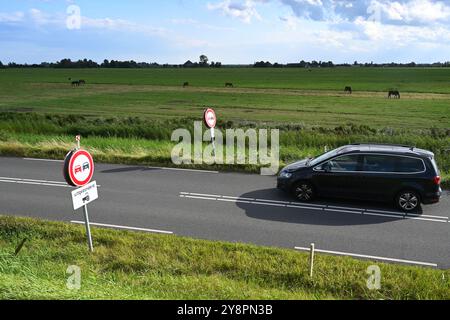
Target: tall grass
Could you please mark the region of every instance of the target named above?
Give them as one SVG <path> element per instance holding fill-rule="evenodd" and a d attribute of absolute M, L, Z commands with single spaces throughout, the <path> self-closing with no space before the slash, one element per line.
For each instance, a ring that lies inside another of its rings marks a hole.
<path fill-rule="evenodd" d="M 21 114 L 13 113 L 0 113 L 0 141 L 7 141 L 17 139 L 21 142 L 29 144 L 42 142 L 43 137 L 58 137 L 70 143 L 71 137 L 80 134 L 84 137 L 91 139 L 86 143 L 92 143 L 91 147 L 101 150 L 116 150 L 120 153 L 139 155 L 148 151 L 158 149 L 156 145 L 164 145 L 164 158 L 170 158 L 170 141 L 172 133 L 175 129 L 184 128 L 189 130 L 193 136 L 193 123 L 195 119 L 187 118 L 168 120 L 151 120 L 134 117 L 113 117 L 109 118 L 66 115 L 60 115 L 28 113 Z M 219 123 L 218 127 L 224 130 L 230 128 L 280 128 L 281 160 L 287 162 L 298 159 L 299 156 L 314 156 L 322 152 L 325 147 L 333 148 L 348 144 L 366 142 L 408 145 L 433 151 L 436 155 L 439 165 L 444 172 L 450 172 L 450 129 L 439 129 L 435 128 L 410 130 L 404 129 L 382 128 L 373 128 L 367 125 L 358 125 L 349 123 L 335 127 L 310 126 L 285 123 L 274 123 L 264 124 L 253 122 L 244 122 L 228 121 Z M 161 142 L 155 144 L 150 141 Z"/>

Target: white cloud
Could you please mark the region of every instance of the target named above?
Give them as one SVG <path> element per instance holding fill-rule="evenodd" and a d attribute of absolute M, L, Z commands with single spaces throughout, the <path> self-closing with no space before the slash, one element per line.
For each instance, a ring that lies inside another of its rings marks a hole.
<path fill-rule="evenodd" d="M 375 0 L 371 2 L 379 7 L 382 13 L 386 15 L 388 20 L 399 21 L 409 24 L 419 23 L 424 24 L 429 24 L 437 22 L 449 22 L 450 14 L 450 7 L 444 3 L 439 1 L 438 2 L 430 0 L 411 0 L 403 3 L 398 1 L 390 2 Z"/>
<path fill-rule="evenodd" d="M 224 0 L 214 4 L 208 3 L 206 7 L 210 10 L 217 10 L 228 16 L 239 19 L 245 23 L 250 23 L 254 19 L 261 20 L 261 16 L 256 9 L 256 2 L 266 2 L 263 0 L 256 1 L 254 0 L 247 0 L 239 2 L 228 0 Z"/>
<path fill-rule="evenodd" d="M 5 13 L 0 12 L 0 22 L 5 23 L 14 23 L 23 21 L 25 15 L 23 12 Z"/>

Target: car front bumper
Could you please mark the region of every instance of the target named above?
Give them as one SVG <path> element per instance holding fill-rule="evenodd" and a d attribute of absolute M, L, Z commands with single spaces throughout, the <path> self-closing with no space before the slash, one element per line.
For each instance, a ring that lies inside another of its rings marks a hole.
<path fill-rule="evenodd" d="M 292 183 L 291 182 L 289 179 L 279 178 L 277 180 L 277 188 L 286 192 L 290 192 Z"/>

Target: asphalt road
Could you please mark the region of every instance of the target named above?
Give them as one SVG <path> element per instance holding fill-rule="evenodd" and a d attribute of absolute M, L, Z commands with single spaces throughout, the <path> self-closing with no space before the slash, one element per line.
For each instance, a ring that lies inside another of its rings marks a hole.
<path fill-rule="evenodd" d="M 275 178 L 256 175 L 178 170 L 105 164 L 96 166 L 95 179 L 100 186 L 99 193 L 100 199 L 89 206 L 91 222 L 125 228 L 140 228 L 203 239 L 220 240 L 290 248 L 307 248 L 312 242 L 319 249 L 338 254 L 347 254 L 378 257 L 383 260 L 416 264 L 446 269 L 450 268 L 450 194 L 446 191 L 440 204 L 432 206 L 425 206 L 421 216 L 406 216 L 383 204 L 327 200 L 308 205 L 296 203 L 289 197 L 275 188 Z M 12 158 L 0 158 L 0 214 L 27 216 L 69 222 L 83 222 L 82 211 L 73 212 L 70 193 L 72 189 L 66 186 L 62 177 L 62 162 Z M 95 246 L 95 228 L 93 232 Z"/>

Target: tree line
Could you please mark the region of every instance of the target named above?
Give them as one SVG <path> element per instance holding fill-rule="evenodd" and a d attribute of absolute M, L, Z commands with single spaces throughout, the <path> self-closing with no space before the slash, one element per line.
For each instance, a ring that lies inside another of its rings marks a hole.
<path fill-rule="evenodd" d="M 183 64 L 159 64 L 155 62 L 151 63 L 145 62 L 137 62 L 133 60 L 127 61 L 109 60 L 105 59 L 102 63 L 98 63 L 92 60 L 84 59 L 76 61 L 69 59 L 63 59 L 57 62 L 43 62 L 39 64 L 20 64 L 13 62 L 4 65 L 0 60 L 0 69 L 7 68 L 137 68 L 209 68 L 234 67 L 274 68 L 322 68 L 345 67 L 450 67 L 450 61 L 446 62 L 427 63 L 429 64 L 411 62 L 409 63 L 360 63 L 356 61 L 353 63 L 336 64 L 331 61 L 301 61 L 297 63 L 293 63 L 281 64 L 276 62 L 272 63 L 268 61 L 260 61 L 250 65 L 224 65 L 220 62 L 209 62 L 209 58 L 205 55 L 201 55 L 198 62 L 187 61 Z"/>

